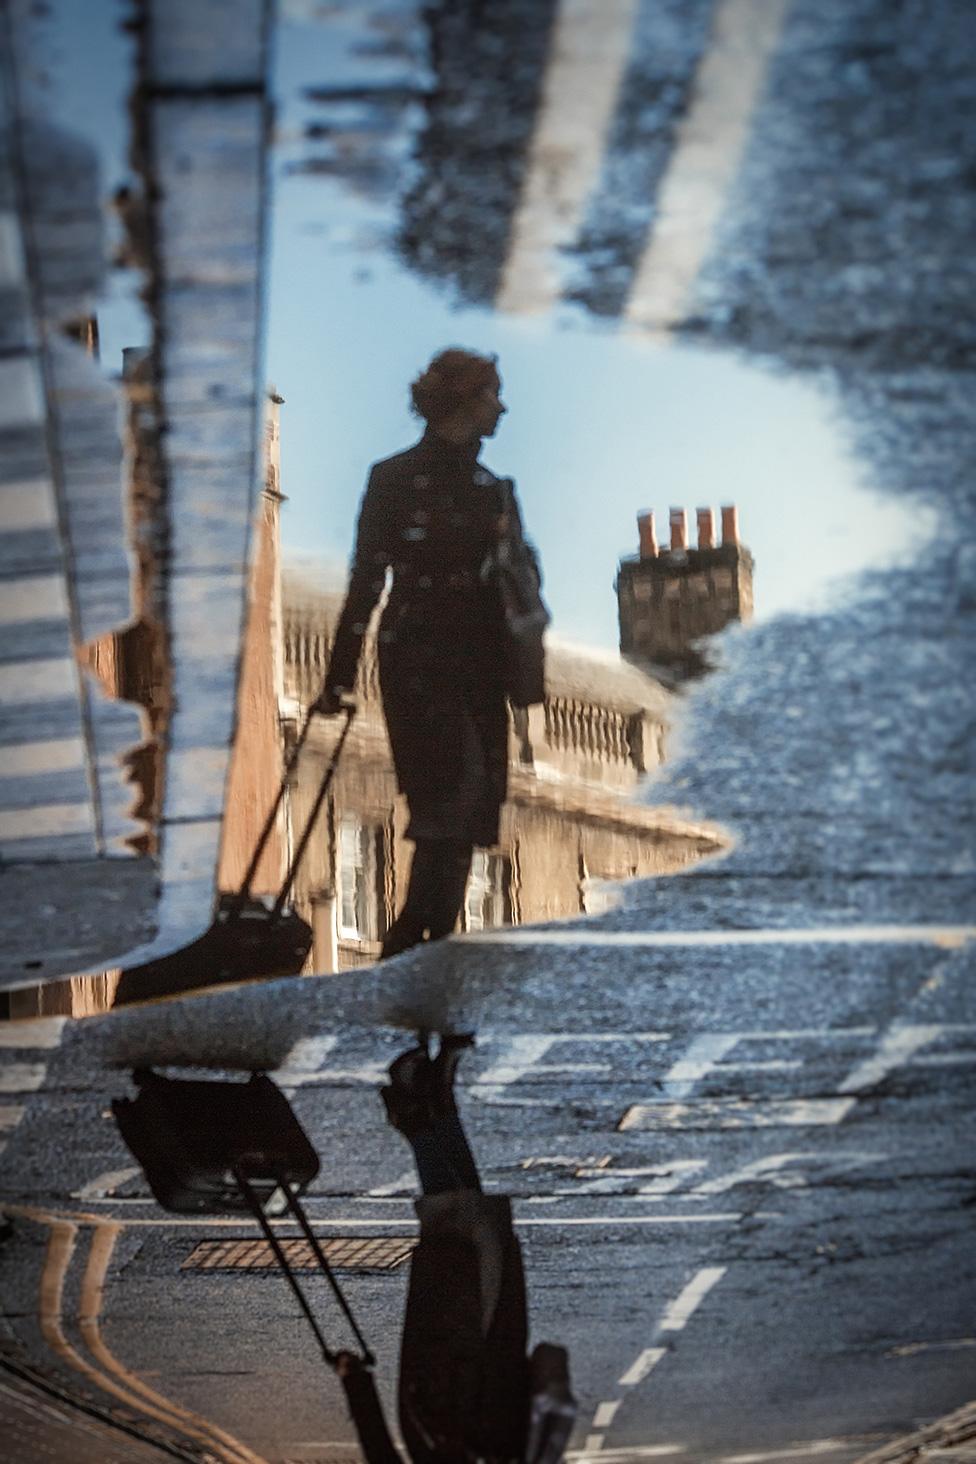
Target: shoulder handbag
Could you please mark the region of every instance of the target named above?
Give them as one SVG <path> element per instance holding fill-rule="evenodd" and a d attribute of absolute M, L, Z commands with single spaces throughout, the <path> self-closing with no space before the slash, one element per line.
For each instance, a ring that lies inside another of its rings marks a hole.
<path fill-rule="evenodd" d="M 523 536 L 511 479 L 501 479 L 497 485 L 499 500 L 495 535 L 482 564 L 480 580 L 496 594 L 500 613 L 504 683 L 507 696 L 513 707 L 524 707 L 545 700 L 543 635 L 551 617 L 541 595 L 541 573 L 536 552 Z"/>

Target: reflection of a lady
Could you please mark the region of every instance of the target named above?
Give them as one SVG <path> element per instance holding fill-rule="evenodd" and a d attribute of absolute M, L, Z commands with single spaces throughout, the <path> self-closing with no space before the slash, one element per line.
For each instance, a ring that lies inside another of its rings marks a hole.
<path fill-rule="evenodd" d="M 562 1457 L 575 1414 L 564 1349 L 543 1343 L 527 1358 L 527 1310 L 521 1251 L 513 1230 L 508 1197 L 484 1194 L 454 1100 L 453 1081 L 458 1058 L 470 1037 L 445 1037 L 433 1061 L 424 1046 L 409 1050 L 390 1067 L 391 1084 L 382 1091 L 389 1120 L 411 1144 L 423 1193 L 416 1203 L 421 1231 L 412 1262 L 400 1362 L 399 1410 L 402 1435 L 413 1464 L 513 1464 L 517 1461 L 554 1464 Z M 390 1464 L 397 1458 L 369 1381 L 347 1354 L 339 1367 L 369 1464 Z"/>
<path fill-rule="evenodd" d="M 500 809 L 507 791 L 507 726 L 500 610 L 497 598 L 483 582 L 481 569 L 503 517 L 508 534 L 521 534 L 518 507 L 507 485 L 477 461 L 482 439 L 493 434 L 504 410 L 495 359 L 452 348 L 437 355 L 410 388 L 414 409 L 428 424 L 423 438 L 411 449 L 373 465 L 361 507 L 350 580 L 318 709 L 335 713 L 354 684 L 366 626 L 391 571 L 391 583 L 378 634 L 380 688 L 399 787 L 406 796 L 410 817 L 407 835 L 416 845 L 406 903 L 384 940 L 383 956 L 450 933 L 460 912 L 473 847 L 497 844 Z M 536 696 L 542 699 L 541 668 Z"/>

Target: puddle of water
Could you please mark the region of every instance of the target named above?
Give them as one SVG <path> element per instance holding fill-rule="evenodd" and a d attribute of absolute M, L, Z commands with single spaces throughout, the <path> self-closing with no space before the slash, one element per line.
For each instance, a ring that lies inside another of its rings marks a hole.
<path fill-rule="evenodd" d="M 407 384 L 433 352 L 453 342 L 499 355 L 509 413 L 482 455 L 491 468 L 517 479 L 527 525 L 541 552 L 555 631 L 564 638 L 614 651 L 618 644 L 615 575 L 621 556 L 637 553 L 636 514 L 654 508 L 661 538 L 671 505 L 687 507 L 737 503 L 743 540 L 756 557 L 755 612 L 760 617 L 821 602 L 840 578 L 892 560 L 930 533 L 930 525 L 872 491 L 850 451 L 829 389 L 707 351 L 658 345 L 564 306 L 544 316 L 516 316 L 459 304 L 448 286 L 436 286 L 407 271 L 395 251 L 399 200 L 412 181 L 409 165 L 400 166 L 423 125 L 424 66 L 407 47 L 377 62 L 366 46 L 376 36 L 362 13 L 357 25 L 283 25 L 279 44 L 280 133 L 273 226 L 268 351 L 270 375 L 287 402 L 283 415 L 283 484 L 290 500 L 282 525 L 284 548 L 318 556 L 338 583 L 350 550 L 358 502 L 369 463 L 409 445 L 420 434 L 407 408 Z M 370 103 L 355 88 L 393 91 L 398 105 Z"/>

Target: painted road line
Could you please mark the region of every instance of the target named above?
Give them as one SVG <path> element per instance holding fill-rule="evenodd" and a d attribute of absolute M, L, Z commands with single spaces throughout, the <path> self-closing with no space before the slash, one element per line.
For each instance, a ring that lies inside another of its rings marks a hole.
<path fill-rule="evenodd" d="M 708 1033 L 693 1040 L 682 1058 L 672 1065 L 662 1081 L 662 1091 L 669 1099 L 680 1099 L 687 1097 L 700 1080 L 712 1070 L 741 1040 L 739 1034 L 721 1033 Z"/>
<path fill-rule="evenodd" d="M 668 1307 L 659 1325 L 661 1331 L 682 1331 L 692 1315 L 711 1290 L 726 1273 L 727 1267 L 702 1268 Z"/>
<path fill-rule="evenodd" d="M 56 530 L 58 525 L 54 495 L 50 481 L 45 477 L 0 484 L 0 529 L 5 533 Z"/>
<path fill-rule="evenodd" d="M 618 1380 L 618 1385 L 628 1387 L 638 1385 L 667 1354 L 668 1349 L 663 1347 L 652 1347 L 643 1350 L 632 1365 Z"/>
<path fill-rule="evenodd" d="M 24 1106 L 13 1104 L 0 1104 L 0 1133 L 8 1133 L 13 1130 L 20 1121 L 25 1111 Z"/>
<path fill-rule="evenodd" d="M 477 1096 L 481 1091 L 514 1084 L 530 1073 L 569 1074 L 583 1072 L 606 1072 L 610 1070 L 611 1063 L 576 1063 L 540 1065 L 542 1059 L 556 1044 L 570 1042 L 576 1045 L 604 1045 L 620 1041 L 659 1044 L 670 1040 L 671 1033 L 658 1031 L 619 1033 L 574 1031 L 527 1033 L 496 1039 L 490 1033 L 478 1039 L 482 1046 L 500 1040 L 503 1049 L 494 1063 L 468 1089 Z"/>
<path fill-rule="evenodd" d="M 0 705 L 24 705 L 35 702 L 76 699 L 78 695 L 79 675 L 77 664 L 70 657 L 33 659 L 0 666 Z"/>
<path fill-rule="evenodd" d="M 60 835 L 94 833 L 94 816 L 90 802 L 86 799 L 68 803 L 36 805 L 21 809 L 0 809 L 0 839 L 6 842 L 25 841 L 35 838 L 54 838 Z"/>
<path fill-rule="evenodd" d="M 48 1017 L 20 1021 L 0 1022 L 0 1048 L 16 1048 L 26 1050 L 36 1050 L 51 1049 L 58 1046 L 66 1023 L 68 1019 L 64 1017 Z"/>
<path fill-rule="evenodd" d="M 615 1416 L 621 1405 L 620 1399 L 600 1403 L 595 1412 L 593 1420 L 593 1429 L 602 1430 L 608 1428 L 612 1423 Z"/>
<path fill-rule="evenodd" d="M 69 1342 L 64 1329 L 63 1310 L 66 1277 L 76 1248 L 79 1226 L 72 1219 L 27 1207 L 9 1206 L 7 1210 L 48 1228 L 49 1238 L 40 1282 L 39 1299 L 39 1322 L 44 1341 L 55 1355 L 98 1387 L 137 1411 L 206 1444 L 224 1464 L 267 1464 L 266 1460 L 234 1441 L 234 1448 L 225 1447 L 219 1436 L 221 1432 L 201 1419 L 198 1427 L 196 1416 L 159 1395 L 139 1396 L 147 1387 L 129 1374 L 131 1381 L 140 1383 L 138 1390 L 125 1386 L 90 1362 Z M 111 1245 L 103 1239 L 96 1259 L 89 1262 L 79 1304 L 79 1321 L 83 1335 L 92 1317 L 97 1321 L 104 1272 L 100 1269 L 111 1253 Z M 96 1219 L 95 1224 L 113 1238 L 119 1228 Z"/>
<path fill-rule="evenodd" d="M 601 1433 L 590 1433 L 586 1438 L 584 1445 L 584 1454 L 588 1455 L 600 1453 L 604 1442 L 604 1435 Z"/>
<path fill-rule="evenodd" d="M 852 1445 L 863 1443 L 863 1436 L 847 1438 L 830 1438 L 789 1444 L 780 1449 L 720 1456 L 714 1464 L 773 1464 L 773 1461 L 815 1457 L 850 1449 Z"/>
<path fill-rule="evenodd" d="M 919 1342 L 902 1344 L 894 1347 L 884 1353 L 885 1358 L 902 1358 L 915 1356 L 923 1353 L 962 1350 L 976 1348 L 976 1336 L 938 1341 Z"/>
<path fill-rule="evenodd" d="M 559 252 L 576 238 L 590 193 L 599 176 L 600 164 L 627 62 L 638 0 L 605 0 L 597 7 L 589 0 L 560 0 L 552 29 L 536 124 L 528 152 L 521 195 L 512 220 L 507 257 L 503 265 L 494 305 L 501 311 L 545 312 L 560 295 Z"/>
<path fill-rule="evenodd" d="M 811 1181 L 805 1174 L 795 1170 L 784 1174 L 787 1166 L 799 1164 L 813 1165 L 819 1168 L 821 1181 L 828 1176 L 833 1179 L 839 1174 L 883 1162 L 889 1156 L 875 1151 L 836 1151 L 824 1152 L 798 1151 L 764 1156 L 724 1175 L 695 1185 L 692 1196 L 704 1198 L 723 1193 L 739 1185 L 761 1183 L 770 1184 L 779 1189 L 809 1188 Z"/>
<path fill-rule="evenodd" d="M 568 1451 L 565 1456 L 567 1461 L 574 1461 L 574 1464 L 585 1464 L 590 1459 L 598 1460 L 600 1464 L 627 1464 L 638 1459 L 652 1459 L 687 1454 L 686 1446 L 679 1444 L 664 1444 L 660 1445 L 634 1446 L 619 1448 L 602 1449 L 597 1455 L 589 1455 L 584 1451 Z"/>
<path fill-rule="evenodd" d="M 103 1172 L 77 1190 L 71 1192 L 71 1198 L 84 1202 L 90 1202 L 107 1198 L 113 1196 L 115 1190 L 123 1184 L 143 1173 L 137 1165 Z M 145 1203 L 154 1202 L 147 1199 Z"/>
<path fill-rule="evenodd" d="M 275 1071 L 274 1076 L 279 1086 L 293 1088 L 307 1084 L 319 1077 L 324 1058 L 334 1050 L 339 1040 L 337 1035 L 300 1038 L 289 1052 L 280 1068 Z"/>
<path fill-rule="evenodd" d="M 716 1212 L 689 1214 L 618 1215 L 608 1214 L 580 1217 L 514 1217 L 514 1226 L 528 1228 L 555 1228 L 597 1226 L 607 1229 L 628 1226 L 644 1226 L 737 1224 L 745 1219 L 780 1219 L 778 1212 L 758 1211 L 754 1212 Z M 260 1232 L 256 1222 L 243 1214 L 237 1217 L 162 1216 L 126 1217 L 122 1223 L 126 1229 L 203 1227 L 220 1229 L 235 1228 Z M 400 1229 L 414 1234 L 419 1228 L 411 1202 L 407 1208 L 405 1201 L 405 1211 L 401 1217 L 327 1217 L 309 1216 L 312 1227 L 323 1234 L 334 1229 L 367 1227 Z M 57 1218 L 83 1225 L 104 1224 L 105 1217 L 91 1212 L 67 1211 L 58 1213 Z M 6 1213 L 34 1220 L 39 1212 L 28 1206 L 5 1204 Z M 276 1227 L 294 1226 L 295 1222 L 287 1217 L 276 1217 L 269 1222 Z M 120 1203 L 106 1199 L 105 1204 Z M 147 1199 L 138 1203 L 156 1203 Z"/>
<path fill-rule="evenodd" d="M 701 1159 L 683 1159 L 648 1166 L 611 1168 L 602 1166 L 597 1168 L 582 1167 L 575 1170 L 574 1178 L 584 1182 L 556 1192 L 561 1195 L 613 1193 L 624 1180 L 645 1178 L 645 1182 L 638 1186 L 637 1193 L 651 1197 L 671 1193 L 707 1168 L 708 1161 Z"/>
<path fill-rule="evenodd" d="M 778 42 L 787 8 L 787 0 L 719 0 L 714 13 L 712 37 L 698 67 L 688 108 L 677 128 L 668 167 L 658 189 L 655 224 L 635 272 L 625 313 L 630 322 L 663 340 L 688 311 L 695 281 L 712 244 L 718 221 L 743 157 L 753 117 L 762 94 L 768 67 Z"/>
<path fill-rule="evenodd" d="M 66 737 L 8 745 L 3 748 L 3 778 L 24 777 L 77 770 L 85 768 L 85 754 L 84 745 L 80 737 Z M 47 1020 L 64 1022 L 63 1018 L 39 1018 L 40 1023 Z"/>
<path fill-rule="evenodd" d="M 895 1068 L 905 1065 L 918 1050 L 941 1036 L 946 1028 L 940 1025 L 906 1025 L 898 1024 L 889 1029 L 883 1036 L 874 1054 L 857 1065 L 839 1085 L 839 1091 L 843 1093 L 858 1093 L 876 1086 Z"/>
<path fill-rule="evenodd" d="M 764 1100 L 730 1099 L 704 1099 L 681 1103 L 658 1101 L 630 1106 L 617 1125 L 617 1131 L 748 1129 L 785 1126 L 796 1127 L 837 1125 L 856 1104 L 856 1098 L 832 1099 Z"/>
<path fill-rule="evenodd" d="M 22 625 L 37 620 L 58 620 L 67 622 L 68 616 L 67 594 L 63 577 L 56 574 L 41 575 L 24 575 L 10 580 L 0 581 L 0 626 Z"/>
<path fill-rule="evenodd" d="M 956 948 L 976 938 L 976 925 L 867 925 L 863 926 L 835 926 L 787 929 L 638 931 L 632 932 L 545 929 L 536 931 L 510 928 L 453 937 L 458 943 L 480 943 L 537 946 L 598 947 L 644 947 L 863 944 L 929 944 L 944 948 Z"/>
<path fill-rule="evenodd" d="M 94 1231 L 80 1293 L 78 1318 L 81 1335 L 92 1356 L 101 1367 L 139 1397 L 139 1407 L 160 1410 L 169 1415 L 175 1426 L 217 1449 L 224 1459 L 242 1464 L 263 1464 L 261 1457 L 210 1420 L 165 1397 L 124 1366 L 107 1347 L 101 1335 L 100 1321 L 107 1271 L 121 1226 L 111 1222 L 101 1222 Z"/>
<path fill-rule="evenodd" d="M 37 1091 L 43 1083 L 46 1071 L 46 1065 L 42 1063 L 28 1063 L 16 1062 L 0 1066 L 0 1093 L 24 1093 Z"/>

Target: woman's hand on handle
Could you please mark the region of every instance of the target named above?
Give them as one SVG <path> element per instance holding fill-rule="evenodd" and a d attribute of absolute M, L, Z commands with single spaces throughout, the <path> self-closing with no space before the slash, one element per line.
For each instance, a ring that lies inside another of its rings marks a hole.
<path fill-rule="evenodd" d="M 343 712 L 350 712 L 356 709 L 357 703 L 353 694 L 345 688 L 340 686 L 333 687 L 325 684 L 310 710 L 320 715 L 327 716 L 337 715 Z"/>

